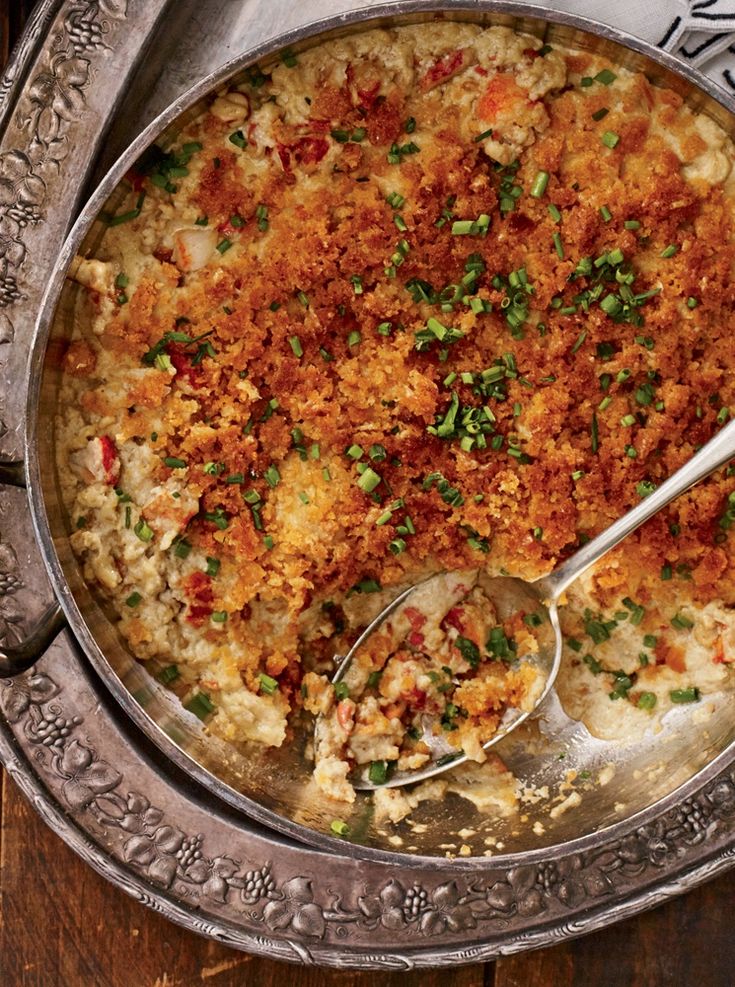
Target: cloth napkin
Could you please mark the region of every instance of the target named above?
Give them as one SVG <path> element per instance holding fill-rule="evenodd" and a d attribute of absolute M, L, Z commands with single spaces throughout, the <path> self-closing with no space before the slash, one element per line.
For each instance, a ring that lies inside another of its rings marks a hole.
<path fill-rule="evenodd" d="M 555 8 L 599 20 L 650 42 L 678 55 L 708 75 L 731 95 L 735 97 L 735 0 L 546 0 Z"/>

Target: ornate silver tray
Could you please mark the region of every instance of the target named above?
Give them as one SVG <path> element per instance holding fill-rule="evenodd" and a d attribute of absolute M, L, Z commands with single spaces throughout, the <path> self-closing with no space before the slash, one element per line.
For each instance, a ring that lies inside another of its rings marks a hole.
<path fill-rule="evenodd" d="M 732 863 L 735 844 L 735 754 L 727 748 L 686 783 L 651 807 L 605 830 L 550 848 L 483 859 L 450 860 L 364 851 L 352 845 L 309 847 L 252 821 L 161 754 L 116 703 L 68 632 L 64 632 L 30 672 L 0 685 L 0 758 L 46 821 L 87 861 L 125 891 L 189 928 L 247 950 L 298 962 L 390 969 L 477 961 L 578 935 L 634 913 L 707 879 Z M 0 458 L 10 464 L 22 458 L 28 350 L 44 288 L 92 171 L 99 175 L 141 128 L 190 85 L 236 54 L 290 28 L 289 43 L 309 33 L 302 25 L 347 7 L 332 0 L 318 0 L 298 6 L 219 0 L 47 0 L 41 3 L 6 76 L 0 82 L 2 136 L 0 161 Z M 0 648 L 19 643 L 51 597 L 19 468 L 0 467 L 0 556 Z M 517 4 L 448 3 L 444 6 L 540 17 L 546 11 Z M 404 2 L 369 11 L 385 15 L 438 6 L 434 3 Z M 550 18 L 569 27 L 585 26 L 578 18 L 555 14 Z M 706 92 L 716 94 L 716 86 L 684 70 Z M 352 21 L 356 15 L 334 16 L 326 27 Z M 647 46 L 630 39 L 631 47 L 646 54 Z M 658 60 L 677 70 L 677 61 L 663 56 Z M 600 27 L 599 34 L 621 40 L 621 36 Z"/>

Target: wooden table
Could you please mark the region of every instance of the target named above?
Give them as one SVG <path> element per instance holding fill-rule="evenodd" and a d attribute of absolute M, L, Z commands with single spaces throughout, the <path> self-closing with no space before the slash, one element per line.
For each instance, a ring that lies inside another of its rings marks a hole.
<path fill-rule="evenodd" d="M 336 973 L 294 967 L 248 956 L 181 930 L 111 886 L 77 858 L 43 823 L 7 778 L 1 774 L 2 828 L 0 835 L 0 986 L 7 987 L 238 987 L 251 984 L 260 987 L 373 987 L 435 987 L 633 987 L 731 987 L 735 981 L 735 936 L 732 907 L 735 902 L 735 871 L 655 910 L 580 940 L 498 961 L 448 971 L 407 974 Z M 32 0 L 0 0 L 0 58 L 4 61 L 31 8 Z"/>

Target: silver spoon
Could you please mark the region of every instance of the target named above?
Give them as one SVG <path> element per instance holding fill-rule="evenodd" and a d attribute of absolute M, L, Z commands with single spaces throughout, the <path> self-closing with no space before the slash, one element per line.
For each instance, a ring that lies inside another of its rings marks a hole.
<path fill-rule="evenodd" d="M 497 732 L 483 744 L 484 750 L 492 747 L 539 709 L 553 687 L 560 667 L 562 655 L 562 638 L 558 615 L 558 603 L 563 593 L 576 579 L 651 517 L 683 493 L 735 458 L 735 419 L 705 445 L 683 466 L 636 506 L 589 542 L 550 574 L 534 581 L 501 576 L 492 581 L 506 599 L 511 596 L 514 610 L 545 611 L 553 636 L 549 633 L 546 642 L 540 641 L 540 651 L 532 659 L 548 672 L 543 690 L 531 710 L 508 709 Z M 367 778 L 367 770 L 352 773 L 350 782 L 357 790 L 371 790 L 383 787 L 397 787 L 427 779 L 456 766 L 468 759 L 464 753 L 453 748 L 427 728 L 423 739 L 431 749 L 433 758 L 429 766 L 413 771 L 394 772 L 385 782 L 376 785 Z M 425 580 L 400 593 L 368 626 L 342 660 L 338 658 L 339 666 L 332 680 L 335 685 L 345 677 L 356 654 L 365 642 L 406 600 L 420 586 L 425 584 Z"/>

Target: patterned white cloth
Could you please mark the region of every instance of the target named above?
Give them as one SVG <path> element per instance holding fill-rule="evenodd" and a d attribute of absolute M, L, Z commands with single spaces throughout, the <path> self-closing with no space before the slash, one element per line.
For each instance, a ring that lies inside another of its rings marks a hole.
<path fill-rule="evenodd" d="M 558 9 L 596 19 L 644 39 L 678 55 L 708 75 L 731 95 L 735 97 L 735 0 L 546 0 Z"/>

